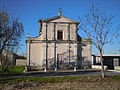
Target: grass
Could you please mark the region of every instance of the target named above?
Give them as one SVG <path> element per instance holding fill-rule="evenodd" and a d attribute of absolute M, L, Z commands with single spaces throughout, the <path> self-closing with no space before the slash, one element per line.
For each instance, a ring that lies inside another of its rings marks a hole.
<path fill-rule="evenodd" d="M 59 82 L 70 81 L 80 78 L 80 76 L 66 76 L 64 77 L 17 77 L 19 78 L 15 77 L 0 77 L 0 83 L 9 83 L 7 82 L 11 83 L 9 82 L 15 82 L 28 81 L 33 81 L 41 83 L 55 83 Z"/>
<path fill-rule="evenodd" d="M 116 80 L 120 80 L 120 76 L 111 76 L 111 78 Z"/>
<path fill-rule="evenodd" d="M 26 81 L 24 82 L 29 81 L 43 83 L 53 83 L 66 82 L 70 82 L 74 81 L 79 80 L 82 82 L 96 82 L 96 80 L 99 81 L 104 80 L 99 76 L 65 76 L 63 77 L 0 77 L 0 83 L 8 83 L 9 82 L 10 83 L 15 82 L 13 83 L 17 82 Z M 115 79 L 120 80 L 120 76 L 109 76 L 104 79 L 105 80 L 109 79 L 112 80 L 117 80 Z"/>
<path fill-rule="evenodd" d="M 110 90 L 119 90 L 120 86 L 120 76 L 111 76 L 107 77 L 104 79 L 103 79 L 99 76 L 68 76 L 64 77 L 13 77 L 15 78 L 11 77 L 5 77 L 7 78 L 3 77 L 4 78 L 0 77 L 0 89 L 2 90 L 2 89 L 6 90 L 11 89 L 9 90 L 17 89 L 15 90 L 22 88 L 20 89 L 24 88 L 26 90 L 26 88 L 32 90 L 44 90 L 42 89 L 47 90 L 72 90 L 87 89 L 94 90 L 92 89 L 97 90 L 97 89 L 101 90 L 99 89 Z M 35 85 L 37 86 L 34 86 Z"/>
<path fill-rule="evenodd" d="M 22 73 L 25 67 L 23 66 L 9 66 L 8 69 L 9 72 L 2 72 L 1 65 L 0 68 L 0 74 L 17 74 Z"/>

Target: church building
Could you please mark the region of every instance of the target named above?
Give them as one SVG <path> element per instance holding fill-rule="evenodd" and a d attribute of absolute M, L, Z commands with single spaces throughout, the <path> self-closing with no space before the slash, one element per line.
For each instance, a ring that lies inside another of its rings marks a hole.
<path fill-rule="evenodd" d="M 57 70 L 60 69 L 79 68 L 84 68 L 85 66 L 89 68 L 90 68 L 91 64 L 91 43 L 90 39 L 82 39 L 78 34 L 78 25 L 80 24 L 79 22 L 66 17 L 62 16 L 62 11 L 58 11 L 58 16 L 57 16 L 43 20 L 39 20 L 38 22 L 40 25 L 39 35 L 36 37 L 32 37 L 28 36 L 26 41 L 27 47 L 27 66 L 30 67 L 36 67 L 40 69 L 46 69 L 44 70 L 51 69 Z"/>

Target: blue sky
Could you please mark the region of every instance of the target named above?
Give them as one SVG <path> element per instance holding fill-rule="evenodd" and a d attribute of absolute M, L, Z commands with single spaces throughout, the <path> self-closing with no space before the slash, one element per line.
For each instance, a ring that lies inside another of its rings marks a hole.
<path fill-rule="evenodd" d="M 25 34 L 25 35 L 22 39 L 21 43 L 22 43 L 21 49 L 20 49 L 18 53 L 21 54 L 23 54 L 25 52 L 26 48 L 25 40 L 26 38 L 27 33 L 28 33 L 33 37 L 38 35 L 38 31 L 39 27 L 38 21 L 39 19 L 43 19 L 52 17 L 57 16 L 57 14 L 58 8 L 62 8 L 63 14 L 63 16 L 65 16 L 77 21 L 79 20 L 78 17 L 82 17 L 86 12 L 87 14 L 90 5 L 93 4 L 98 8 L 102 9 L 105 13 L 114 15 L 115 17 L 115 23 L 118 22 L 116 23 L 120 22 L 120 0 L 0 0 L 0 10 L 4 10 L 2 9 L 8 10 L 8 11 L 12 17 L 16 17 L 20 18 L 20 22 L 21 20 L 24 26 Z M 105 53 L 120 53 L 118 50 L 120 49 L 120 43 L 116 42 L 115 41 L 113 42 L 105 46 L 104 54 Z M 95 54 L 97 54 L 97 50 L 93 47 L 92 52 Z M 82 32 L 80 32 L 78 33 L 82 36 L 84 36 Z M 119 37 L 116 41 L 118 41 L 120 42 L 120 38 Z"/>

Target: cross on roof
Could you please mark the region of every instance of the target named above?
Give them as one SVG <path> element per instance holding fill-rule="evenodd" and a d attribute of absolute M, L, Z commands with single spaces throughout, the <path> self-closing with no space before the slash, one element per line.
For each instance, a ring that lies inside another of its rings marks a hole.
<path fill-rule="evenodd" d="M 61 16 L 62 14 L 62 8 L 57 8 L 59 9 L 58 14 L 58 16 Z"/>

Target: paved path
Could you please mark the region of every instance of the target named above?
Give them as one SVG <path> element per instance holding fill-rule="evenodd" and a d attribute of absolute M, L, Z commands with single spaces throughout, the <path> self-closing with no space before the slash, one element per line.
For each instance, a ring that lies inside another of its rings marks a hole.
<path fill-rule="evenodd" d="M 35 76 L 39 77 L 52 76 L 50 77 L 55 76 L 100 76 L 101 75 L 101 71 L 97 70 L 82 70 L 74 71 L 70 70 L 72 71 L 56 71 L 58 72 L 53 71 L 41 72 L 42 71 L 32 72 L 28 72 L 20 74 L 10 75 L 0 75 L 0 77 L 31 77 Z M 108 72 L 107 70 L 105 74 L 108 76 L 119 76 L 120 75 L 120 71 L 116 71 L 108 70 Z"/>

